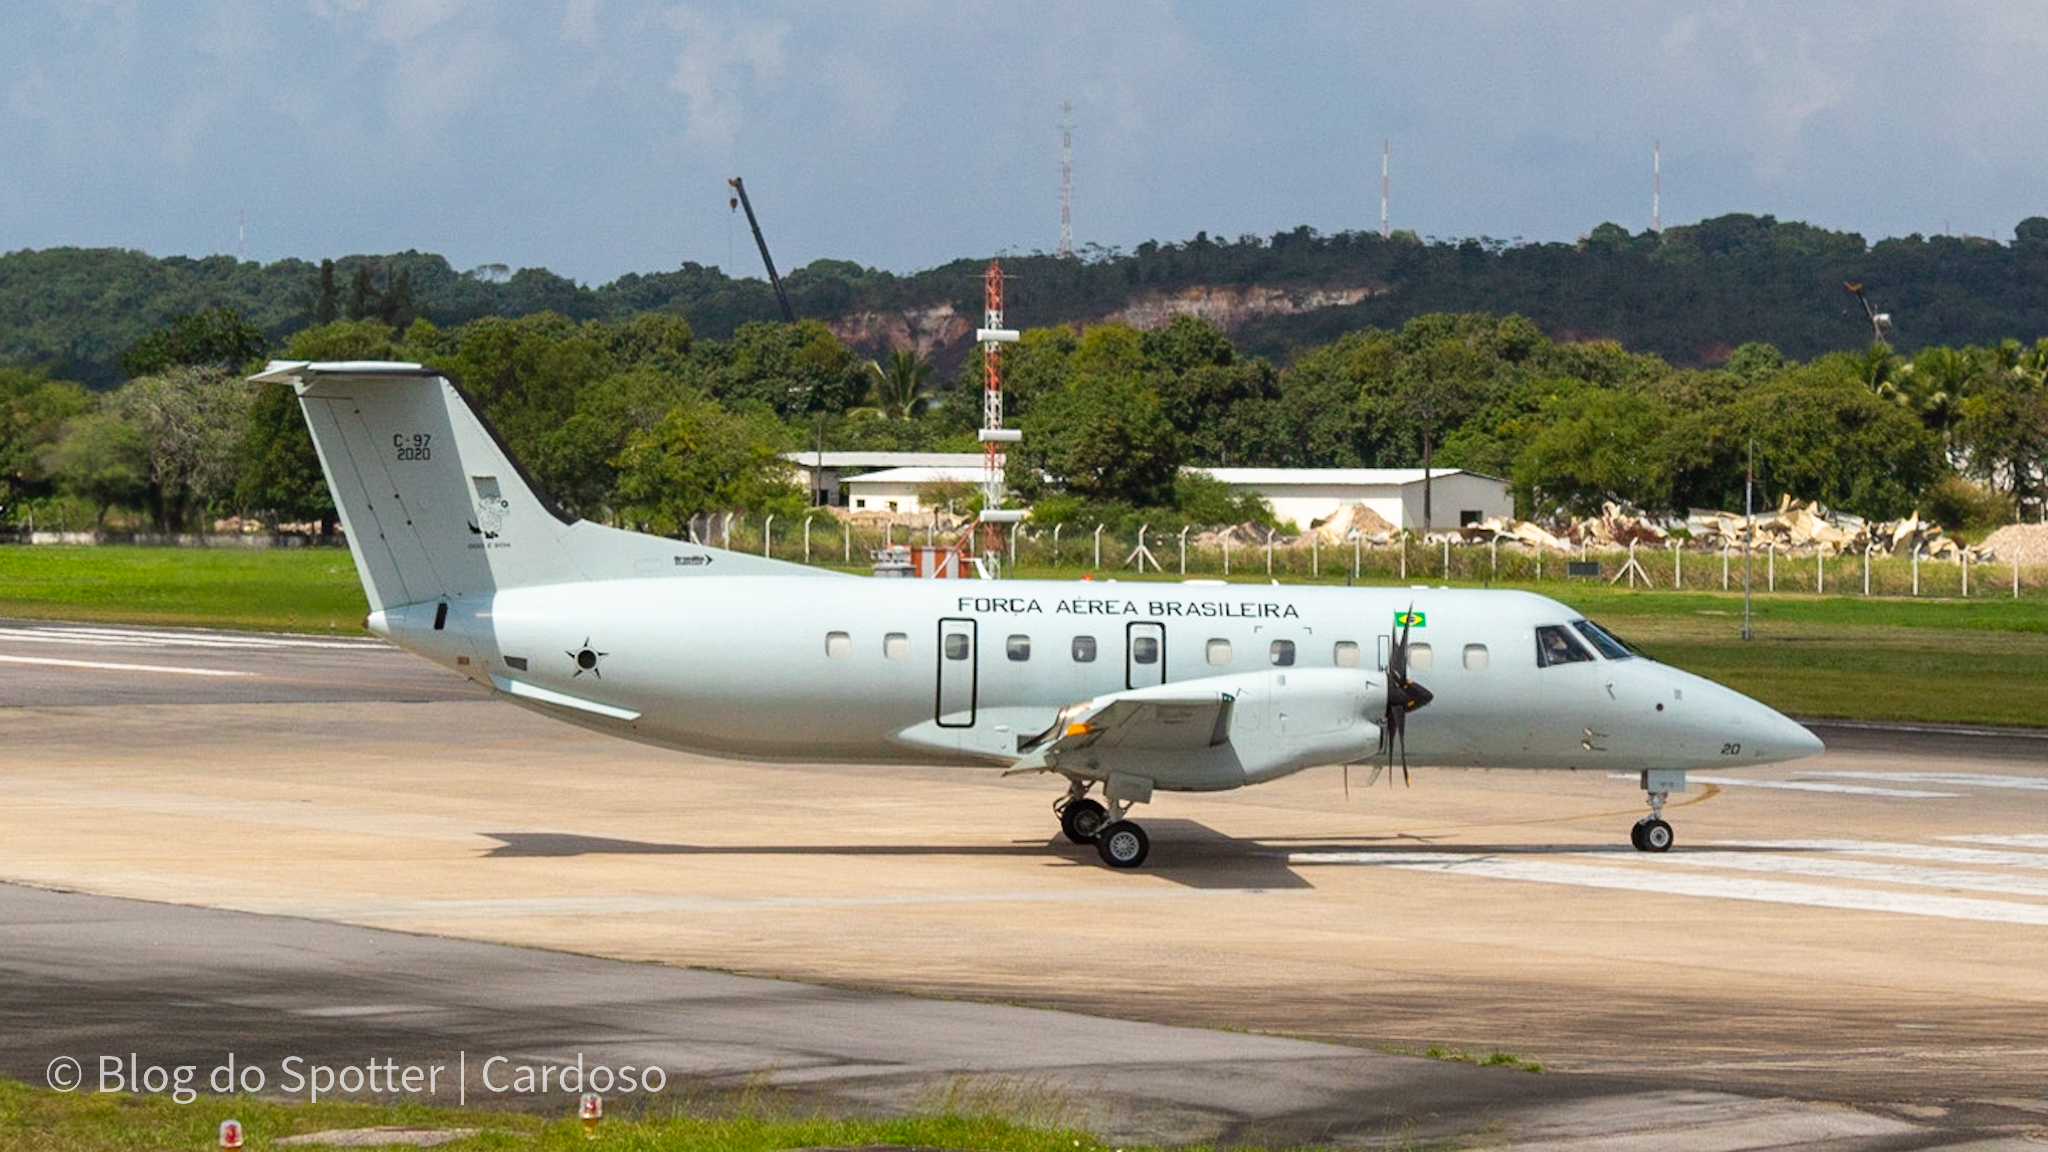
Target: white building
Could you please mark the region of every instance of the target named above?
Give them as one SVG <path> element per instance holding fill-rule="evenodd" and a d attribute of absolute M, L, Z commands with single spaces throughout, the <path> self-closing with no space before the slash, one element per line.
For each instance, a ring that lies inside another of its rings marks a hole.
<path fill-rule="evenodd" d="M 848 477 L 903 468 L 972 468 L 975 472 L 974 483 L 979 484 L 983 458 L 980 453 L 950 453 L 858 450 L 854 451 L 808 451 L 785 453 L 783 457 L 794 466 L 796 483 L 809 493 L 813 504 L 829 506 L 852 505 L 850 499 L 842 499 L 842 486 Z"/>
<path fill-rule="evenodd" d="M 1331 517 L 1349 505 L 1363 504 L 1398 528 L 1421 531 L 1424 525 L 1424 470 L 1419 468 L 1378 469 L 1199 468 L 1239 493 L 1257 494 L 1269 503 L 1280 521 L 1292 521 L 1304 531 L 1315 521 Z M 1506 480 L 1454 469 L 1432 471 L 1429 480 L 1432 530 L 1441 530 L 1494 517 L 1513 518 L 1513 503 Z"/>
<path fill-rule="evenodd" d="M 854 511 L 914 514 L 930 510 L 922 500 L 921 493 L 927 493 L 938 484 L 963 485 L 969 498 L 978 492 L 983 478 L 982 457 L 970 455 L 971 465 L 897 467 L 838 480 L 845 493 L 845 506 Z M 968 507 L 963 503 L 953 510 L 958 514 L 965 514 Z"/>

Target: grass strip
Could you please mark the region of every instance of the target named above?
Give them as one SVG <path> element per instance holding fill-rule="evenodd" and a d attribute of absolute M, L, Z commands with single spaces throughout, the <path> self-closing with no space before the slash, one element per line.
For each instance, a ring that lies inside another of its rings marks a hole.
<path fill-rule="evenodd" d="M 747 1106 L 701 1114 L 661 1099 L 636 1112 L 612 1101 L 592 1143 L 572 1115 L 577 1100 L 565 1096 L 559 1120 L 511 1111 L 439 1108 L 420 1103 L 302 1102 L 254 1097 L 204 1097 L 182 1105 L 168 1096 L 86 1092 L 64 1094 L 0 1079 L 0 1146 L 14 1152 L 127 1152 L 137 1148 L 202 1150 L 216 1147 L 222 1119 L 241 1121 L 247 1149 L 277 1148 L 280 1138 L 328 1130 L 393 1126 L 476 1129 L 478 1133 L 437 1147 L 457 1151 L 520 1149 L 529 1152 L 595 1148 L 650 1152 L 769 1152 L 781 1149 L 887 1145 L 1014 1152 L 1110 1152 L 1094 1135 L 1067 1128 L 1020 1123 L 994 1111 L 982 1112 L 969 1107 L 894 1119 L 841 1119 Z"/>

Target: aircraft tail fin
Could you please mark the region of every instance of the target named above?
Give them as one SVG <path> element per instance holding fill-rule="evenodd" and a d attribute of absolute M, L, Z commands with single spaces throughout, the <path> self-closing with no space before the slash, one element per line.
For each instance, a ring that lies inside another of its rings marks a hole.
<path fill-rule="evenodd" d="M 391 362 L 279 362 L 251 379 L 288 384 L 297 392 L 373 613 L 410 604 L 488 596 L 496 590 L 580 581 L 760 572 L 825 575 L 819 570 L 569 519 L 542 497 L 465 395 L 444 374 L 423 365 Z"/>

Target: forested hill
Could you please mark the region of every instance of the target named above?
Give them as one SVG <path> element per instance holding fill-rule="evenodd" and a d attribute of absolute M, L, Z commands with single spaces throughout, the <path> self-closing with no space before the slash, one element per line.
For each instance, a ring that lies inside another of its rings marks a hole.
<path fill-rule="evenodd" d="M 1444 241 L 1360 233 L 1321 235 L 1305 227 L 1269 237 L 1140 244 L 1135 252 L 1092 251 L 1080 260 L 1038 255 L 1006 257 L 1008 324 L 1028 328 L 1113 319 L 1145 327 L 1186 311 L 1222 326 L 1241 352 L 1289 362 L 1294 353 L 1364 327 L 1392 328 L 1430 312 L 1520 313 L 1562 342 L 1607 338 L 1682 366 L 1716 364 L 1744 342 L 1768 342 L 1795 360 L 1870 344 L 1871 325 L 1843 282 L 1862 284 L 1873 306 L 1892 315 L 1891 342 L 1900 352 L 2048 336 L 2048 218 L 2021 220 L 2011 241 L 1917 235 L 1878 242 L 1764 216 L 1731 215 L 1650 234 L 1603 223 L 1578 243 L 1521 244 L 1489 238 Z M 543 269 L 453 268 L 442 257 L 414 252 L 262 265 L 226 258 L 158 258 L 123 250 L 52 249 L 0 255 L 0 361 L 107 388 L 123 379 L 119 359 L 135 342 L 172 319 L 218 305 L 229 306 L 277 342 L 314 323 L 374 315 L 401 327 L 419 316 L 445 327 L 483 316 L 555 311 L 572 318 L 617 321 L 644 310 L 679 312 L 701 338 L 726 339 L 744 322 L 780 316 L 766 282 L 694 264 L 589 288 Z M 960 357 L 981 318 L 983 257 L 903 276 L 820 259 L 786 278 L 798 316 L 825 320 L 857 351 L 909 347 L 946 365 Z"/>

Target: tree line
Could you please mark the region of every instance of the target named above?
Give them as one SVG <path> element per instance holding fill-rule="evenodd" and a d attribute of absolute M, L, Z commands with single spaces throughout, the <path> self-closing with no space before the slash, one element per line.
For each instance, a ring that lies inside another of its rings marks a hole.
<path fill-rule="evenodd" d="M 2048 306 L 2048 217 L 2022 219 L 2010 239 L 1916 235 L 1878 240 L 1758 215 L 1732 214 L 1653 233 L 1603 223 L 1574 242 L 1526 243 L 1514 237 L 1439 238 L 1302 228 L 1261 236 L 1144 242 L 1130 252 L 1089 246 L 1079 260 L 1038 253 L 1005 256 L 1012 317 L 1045 326 L 1099 323 L 1140 301 L 1201 290 L 1258 287 L 1298 293 L 1345 289 L 1349 305 L 1247 311 L 1227 332 L 1241 353 L 1282 364 L 1361 328 L 1396 329 L 1431 312 L 1517 314 L 1567 343 L 1607 339 L 1682 367 L 1717 367 L 1745 343 L 1768 343 L 1801 362 L 1867 344 L 1871 326 L 1843 283 L 1863 284 L 1874 305 L 1895 318 L 1887 339 L 1903 354 L 1934 346 L 1992 346 L 2011 336 L 2031 336 Z M 258 264 L 225 257 L 159 259 L 120 249 L 49 249 L 0 254 L 0 362 L 108 389 L 129 378 L 120 359 L 136 342 L 180 317 L 226 306 L 279 348 L 301 329 L 374 318 L 404 332 L 417 317 L 448 331 L 483 318 L 554 313 L 571 320 L 620 324 L 651 310 L 686 316 L 698 338 L 727 342 L 746 324 L 780 317 L 768 284 L 694 262 L 589 287 L 547 270 L 491 264 L 458 270 L 438 255 L 414 252 Z M 980 313 L 983 259 L 959 260 L 906 276 L 823 258 L 790 272 L 787 282 L 796 312 L 851 334 L 861 317 Z M 957 338 L 934 357 L 947 374 L 970 349 Z M 856 348 L 864 357 L 885 357 L 887 348 Z"/>
<path fill-rule="evenodd" d="M 1041 522 L 1149 522 L 1159 530 L 1270 517 L 1261 506 L 1187 472 L 1185 466 L 1459 467 L 1510 479 L 1521 514 L 1537 518 L 1587 512 L 1613 501 L 1654 513 L 1740 506 L 1752 452 L 1767 500 L 1785 492 L 1878 519 L 1920 510 L 1959 530 L 2039 513 L 2048 489 L 2048 341 L 1924 347 L 1908 355 L 1882 344 L 1798 360 L 1761 341 L 1738 346 L 1716 367 L 1683 367 L 1610 341 L 1559 341 L 1521 315 L 1431 312 L 1391 327 L 1365 327 L 1301 350 L 1286 365 L 1245 353 L 1217 326 L 1186 316 L 1144 331 L 1123 324 L 1032 328 L 1004 352 L 1008 422 L 1025 434 L 1009 458 L 1009 484 Z M 983 367 L 978 349 L 949 373 L 906 351 L 866 358 L 818 321 L 740 324 L 727 339 L 703 338 L 673 311 L 581 320 L 556 312 L 480 317 L 455 326 L 369 315 L 311 325 L 276 343 L 230 308 L 184 314 L 137 339 L 120 357 L 133 378 L 103 392 L 31 368 L 0 368 L 0 517 L 11 523 L 128 524 L 190 532 L 226 515 L 332 525 L 333 510 L 300 415 L 288 389 L 245 382 L 267 355 L 310 360 L 395 359 L 430 363 L 457 378 L 547 494 L 571 514 L 671 534 L 704 512 L 800 514 L 806 502 L 778 454 L 809 448 L 975 451 Z"/>

